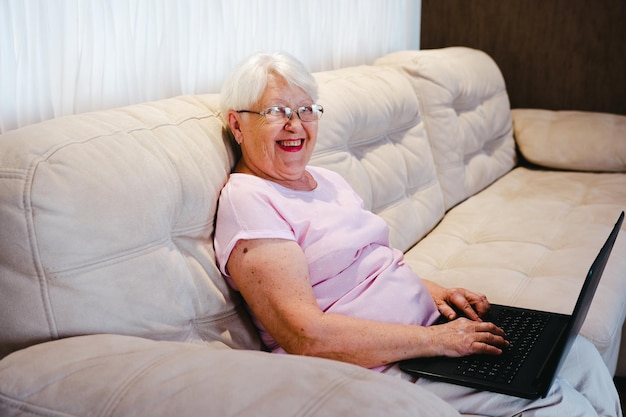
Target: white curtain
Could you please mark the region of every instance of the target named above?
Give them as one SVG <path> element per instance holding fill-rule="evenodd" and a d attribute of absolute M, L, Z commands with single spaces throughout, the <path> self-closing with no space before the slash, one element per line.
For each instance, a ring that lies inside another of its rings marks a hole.
<path fill-rule="evenodd" d="M 0 0 L 0 133 L 49 118 L 186 94 L 216 92 L 229 69 L 248 54 L 258 50 L 282 50 L 292 53 L 306 64 L 312 72 L 373 62 L 378 57 L 396 50 L 418 48 L 421 0 Z"/>

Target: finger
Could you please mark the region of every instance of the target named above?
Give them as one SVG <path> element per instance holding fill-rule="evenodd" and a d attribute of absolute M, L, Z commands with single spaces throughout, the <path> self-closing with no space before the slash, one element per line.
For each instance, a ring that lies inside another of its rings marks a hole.
<path fill-rule="evenodd" d="M 475 331 L 478 332 L 484 332 L 498 336 L 504 339 L 506 338 L 506 334 L 503 329 L 497 326 L 493 323 L 487 322 L 483 322 L 483 323 L 476 325 Z"/>
<path fill-rule="evenodd" d="M 464 295 L 458 293 L 451 295 L 451 302 L 467 317 L 472 320 L 481 322 L 482 320 L 479 315 L 474 309 L 470 303 Z"/>
<path fill-rule="evenodd" d="M 473 301 L 472 299 L 471 303 L 474 307 L 474 309 L 481 318 L 487 315 L 490 309 L 490 304 L 486 296 L 481 294 L 474 294 Z"/>
<path fill-rule="evenodd" d="M 468 304 L 468 307 L 464 307 L 463 309 L 463 313 L 470 319 L 474 321 L 481 322 L 482 322 L 482 318 L 480 316 L 474 309 L 471 305 Z"/>
<path fill-rule="evenodd" d="M 489 311 L 490 305 L 485 295 L 467 290 L 464 289 L 462 294 L 468 301 L 472 305 L 473 309 L 477 312 L 479 316 L 481 316 Z"/>
<path fill-rule="evenodd" d="M 456 311 L 447 304 L 444 302 L 439 302 L 441 303 L 437 303 L 437 306 L 439 311 L 442 316 L 446 317 L 450 321 L 454 320 L 457 316 L 457 315 Z"/>
<path fill-rule="evenodd" d="M 481 342 L 475 342 L 472 346 L 473 354 L 501 355 L 503 353 L 502 349 L 493 345 Z"/>
<path fill-rule="evenodd" d="M 501 354 L 503 351 L 503 349 L 509 347 L 509 342 L 507 341 L 501 336 L 492 333 L 484 332 L 478 336 L 476 341 L 472 344 L 472 348 L 478 350 L 474 353 Z"/>

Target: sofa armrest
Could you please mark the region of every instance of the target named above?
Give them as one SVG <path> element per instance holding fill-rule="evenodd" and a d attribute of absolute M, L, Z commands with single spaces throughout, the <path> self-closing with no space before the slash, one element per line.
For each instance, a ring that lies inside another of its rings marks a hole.
<path fill-rule="evenodd" d="M 515 139 L 521 153 L 530 163 L 550 168 L 583 171 L 602 171 L 621 172 L 626 171 L 626 116 L 612 114 L 575 111 L 556 111 L 536 109 L 512 109 L 512 115 Z"/>
<path fill-rule="evenodd" d="M 457 412 L 433 394 L 403 380 L 347 364 L 322 359 L 230 349 L 219 343 L 205 344 L 159 341 L 120 335 L 93 335 L 76 337 L 35 345 L 7 356 L 0 363 L 0 415 L 5 417 L 54 415 L 77 416 L 94 415 L 148 417 L 243 416 L 301 416 L 318 417 L 349 415 L 377 417 L 383 415 L 426 417 L 460 416 Z"/>

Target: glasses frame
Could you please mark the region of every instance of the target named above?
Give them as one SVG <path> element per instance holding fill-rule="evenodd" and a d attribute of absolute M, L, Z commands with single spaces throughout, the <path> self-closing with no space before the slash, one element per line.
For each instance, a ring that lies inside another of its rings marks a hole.
<path fill-rule="evenodd" d="M 318 121 L 322 117 L 324 110 L 322 106 L 317 104 L 313 104 L 308 106 L 300 106 L 294 111 L 291 107 L 285 106 L 271 106 L 260 112 L 249 110 L 236 110 L 237 113 L 250 113 L 264 116 L 265 119 L 268 124 L 284 124 L 291 120 L 294 113 L 297 114 L 299 119 L 304 123 L 308 123 Z M 313 120 L 302 120 L 301 112 L 306 110 L 309 109 L 318 116 Z M 275 120 L 268 119 L 268 113 L 278 110 L 284 114 L 283 118 Z"/>

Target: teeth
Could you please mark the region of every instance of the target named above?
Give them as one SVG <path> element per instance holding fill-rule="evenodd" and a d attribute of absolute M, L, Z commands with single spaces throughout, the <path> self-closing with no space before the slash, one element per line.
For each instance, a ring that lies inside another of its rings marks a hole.
<path fill-rule="evenodd" d="M 301 145 L 302 144 L 302 140 L 285 140 L 283 141 L 279 141 L 279 143 L 281 146 L 290 147 L 296 147 Z"/>

